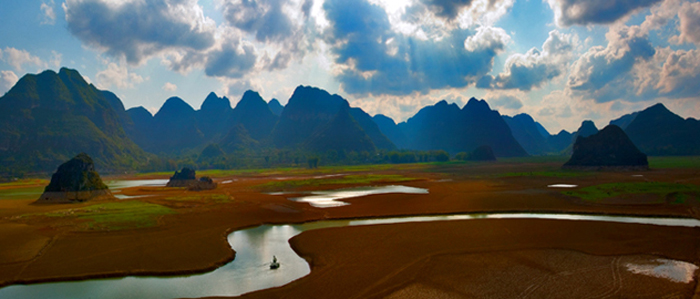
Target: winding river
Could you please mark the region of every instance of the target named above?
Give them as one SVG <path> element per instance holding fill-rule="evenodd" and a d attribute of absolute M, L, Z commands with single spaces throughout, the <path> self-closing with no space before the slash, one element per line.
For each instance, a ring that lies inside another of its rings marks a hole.
<path fill-rule="evenodd" d="M 700 221 L 691 219 L 611 216 L 568 214 L 496 213 L 494 214 L 468 214 L 349 220 L 318 221 L 299 225 L 265 225 L 233 232 L 228 237 L 229 244 L 237 253 L 235 260 L 211 272 L 197 275 L 166 277 L 129 277 L 113 279 L 100 279 L 71 282 L 63 282 L 8 286 L 0 289 L 0 298 L 169 298 L 219 296 L 234 296 L 253 291 L 284 285 L 310 273 L 309 265 L 290 248 L 288 240 L 299 233 L 310 230 L 333 227 L 413 222 L 467 220 L 517 218 L 552 219 L 563 221 L 601 221 L 660 225 L 669 226 L 700 227 Z M 268 265 L 274 254 L 281 262 L 282 266 L 276 270 L 270 270 Z M 684 267 L 695 266 L 687 263 L 679 262 Z"/>

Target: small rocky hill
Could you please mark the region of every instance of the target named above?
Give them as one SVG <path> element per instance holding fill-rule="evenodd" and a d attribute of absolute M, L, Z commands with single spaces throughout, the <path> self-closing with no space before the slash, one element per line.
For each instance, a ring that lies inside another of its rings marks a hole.
<path fill-rule="evenodd" d="M 595 134 L 588 137 L 583 137 L 579 136 L 573 146 L 573 154 L 569 161 L 564 164 L 563 168 L 586 169 L 608 169 L 633 170 L 648 169 L 648 165 L 647 156 L 638 149 L 621 128 L 615 125 L 608 125 L 602 130 Z"/>
<path fill-rule="evenodd" d="M 82 202 L 98 198 L 106 198 L 111 199 L 113 197 L 107 186 L 104 184 L 99 175 L 95 170 L 93 161 L 86 153 L 80 153 L 69 161 L 64 163 L 58 167 L 57 171 L 53 174 L 49 185 L 45 188 L 44 192 L 36 203 L 71 203 Z"/>

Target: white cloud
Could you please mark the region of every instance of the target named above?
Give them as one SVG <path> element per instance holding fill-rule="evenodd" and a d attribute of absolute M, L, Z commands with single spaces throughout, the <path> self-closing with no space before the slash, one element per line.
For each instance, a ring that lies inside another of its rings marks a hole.
<path fill-rule="evenodd" d="M 471 52 L 495 49 L 500 50 L 504 49 L 505 45 L 511 40 L 509 35 L 502 28 L 486 26 L 481 26 L 476 29 L 476 34 L 468 37 L 464 42 L 464 48 Z"/>
<path fill-rule="evenodd" d="M 52 55 L 50 61 L 50 65 L 55 66 L 53 67 L 57 68 L 61 67 L 62 58 L 62 54 L 54 50 L 52 50 Z"/>
<path fill-rule="evenodd" d="M 542 46 L 542 52 L 534 47 L 524 54 L 514 54 L 508 57 L 505 64 L 505 71 L 494 78 L 486 78 L 478 83 L 477 87 L 484 88 L 511 89 L 529 90 L 533 88 L 539 87 L 543 84 L 565 73 L 577 42 L 578 38 L 570 34 L 564 34 L 554 30 L 549 33 L 549 36 Z"/>
<path fill-rule="evenodd" d="M 47 64 L 38 57 L 30 54 L 27 50 L 20 50 L 12 47 L 8 47 L 3 50 L 0 50 L 2 54 L 0 57 L 8 64 L 14 68 L 17 72 L 24 73 L 24 65 L 28 64 L 36 66 L 40 68 L 46 68 Z"/>
<path fill-rule="evenodd" d="M 42 25 L 44 24 L 53 25 L 55 24 L 56 16 L 54 9 L 55 4 L 53 0 L 48 1 L 50 2 L 42 2 L 41 6 L 40 7 L 41 10 L 43 15 L 43 19 L 41 23 Z"/>
<path fill-rule="evenodd" d="M 169 82 L 166 82 L 163 86 L 162 88 L 163 90 L 173 92 L 177 90 L 177 85 L 174 84 Z"/>
<path fill-rule="evenodd" d="M 19 80 L 18 76 L 13 72 L 8 70 L 9 71 L 0 71 L 0 95 L 5 94 L 12 87 L 13 87 L 15 83 Z"/>
<path fill-rule="evenodd" d="M 679 11 L 678 15 L 680 22 L 679 28 L 680 30 L 680 34 L 676 40 L 673 40 L 678 43 L 695 43 L 696 45 L 700 45 L 700 2 L 693 2 L 695 3 L 685 2 Z"/>
<path fill-rule="evenodd" d="M 122 89 L 128 88 L 132 88 L 136 85 L 142 83 L 149 78 L 145 79 L 139 75 L 129 71 L 125 62 L 123 61 L 118 64 L 110 61 L 107 65 L 107 69 L 101 71 L 96 74 L 96 78 L 97 84 L 100 89 L 108 89 L 112 86 Z"/>

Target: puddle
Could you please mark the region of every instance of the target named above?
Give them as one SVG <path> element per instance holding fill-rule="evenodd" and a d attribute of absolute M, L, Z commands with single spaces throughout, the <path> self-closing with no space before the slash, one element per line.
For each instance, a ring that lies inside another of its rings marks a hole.
<path fill-rule="evenodd" d="M 627 270 L 633 273 L 638 274 L 660 278 L 663 278 L 678 283 L 689 283 L 693 281 L 695 272 L 698 268 L 696 265 L 681 261 L 662 259 L 656 259 L 654 264 L 631 264 L 633 263 L 626 264 Z"/>
<path fill-rule="evenodd" d="M 578 187 L 578 185 L 570 184 L 551 184 L 553 185 L 549 185 L 546 187 L 553 188 L 574 188 Z"/>
<path fill-rule="evenodd" d="M 349 203 L 343 202 L 338 200 L 359 197 L 378 194 L 401 193 L 406 194 L 427 194 L 429 190 L 425 189 L 398 185 L 389 185 L 387 186 L 376 186 L 342 189 L 310 192 L 311 195 L 301 197 L 289 198 L 292 201 L 309 203 L 311 206 L 319 208 L 328 208 L 349 205 Z"/>

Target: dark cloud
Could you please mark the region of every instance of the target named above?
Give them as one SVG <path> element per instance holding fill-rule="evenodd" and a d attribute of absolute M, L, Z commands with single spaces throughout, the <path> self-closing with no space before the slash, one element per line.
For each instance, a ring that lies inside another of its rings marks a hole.
<path fill-rule="evenodd" d="M 629 14 L 639 9 L 650 6 L 662 0 L 547 0 L 550 6 L 554 11 L 557 24 L 560 26 L 585 25 L 594 24 L 607 24 L 612 23 Z"/>
<path fill-rule="evenodd" d="M 608 43 L 607 47 L 594 47 L 582 55 L 574 65 L 567 84 L 572 90 L 593 92 L 591 93 L 607 92 L 605 88 L 617 80 L 624 80 L 624 76 L 629 73 L 637 61 L 645 61 L 653 57 L 656 51 L 652 46 L 647 35 L 642 33 L 635 27 L 622 27 L 618 28 L 611 28 L 607 35 Z M 599 101 L 605 101 L 614 100 L 617 96 L 609 97 L 592 96 Z M 623 90 L 618 91 L 626 93 L 629 91 Z"/>
<path fill-rule="evenodd" d="M 487 27 L 478 28 L 476 32 L 460 29 L 453 30 L 442 40 L 424 40 L 399 34 L 392 31 L 386 13 L 381 7 L 362 1 L 327 0 L 324 4 L 326 15 L 331 24 L 328 40 L 332 44 L 337 63 L 349 66 L 337 76 L 345 92 L 353 94 L 381 94 L 404 95 L 417 91 L 426 92 L 432 89 L 455 87 L 463 87 L 482 77 L 491 70 L 494 56 L 503 50 L 508 37 L 502 29 Z"/>
<path fill-rule="evenodd" d="M 223 2 L 223 15 L 230 24 L 244 31 L 255 34 L 257 40 L 262 42 L 275 41 L 281 41 L 291 36 L 294 28 L 292 21 L 282 10 L 284 0 L 230 0 Z"/>
<path fill-rule="evenodd" d="M 88 45 L 104 48 L 109 55 L 117 57 L 124 56 L 129 63 L 138 64 L 150 56 L 169 48 L 199 50 L 207 49 L 213 46 L 215 41 L 213 24 L 206 24 L 201 16 L 201 12 L 191 8 L 196 7 L 196 0 L 168 0 L 132 1 L 119 4 L 112 4 L 102 0 L 67 0 L 64 5 L 68 29 L 75 36 Z"/>
<path fill-rule="evenodd" d="M 253 46 L 248 44 L 240 44 L 237 42 L 228 42 L 219 50 L 212 51 L 208 56 L 205 67 L 205 75 L 219 77 L 240 78 L 254 67 L 257 59 Z"/>
<path fill-rule="evenodd" d="M 504 72 L 494 77 L 488 75 L 477 82 L 477 87 L 482 88 L 509 89 L 518 89 L 526 91 L 539 87 L 543 84 L 564 73 L 567 67 L 569 60 L 572 55 L 573 45 L 572 37 L 570 35 L 562 34 L 556 31 L 551 31 L 548 38 L 542 46 L 543 51 L 533 48 L 524 54 L 515 54 L 510 56 L 506 61 L 506 66 Z"/>

